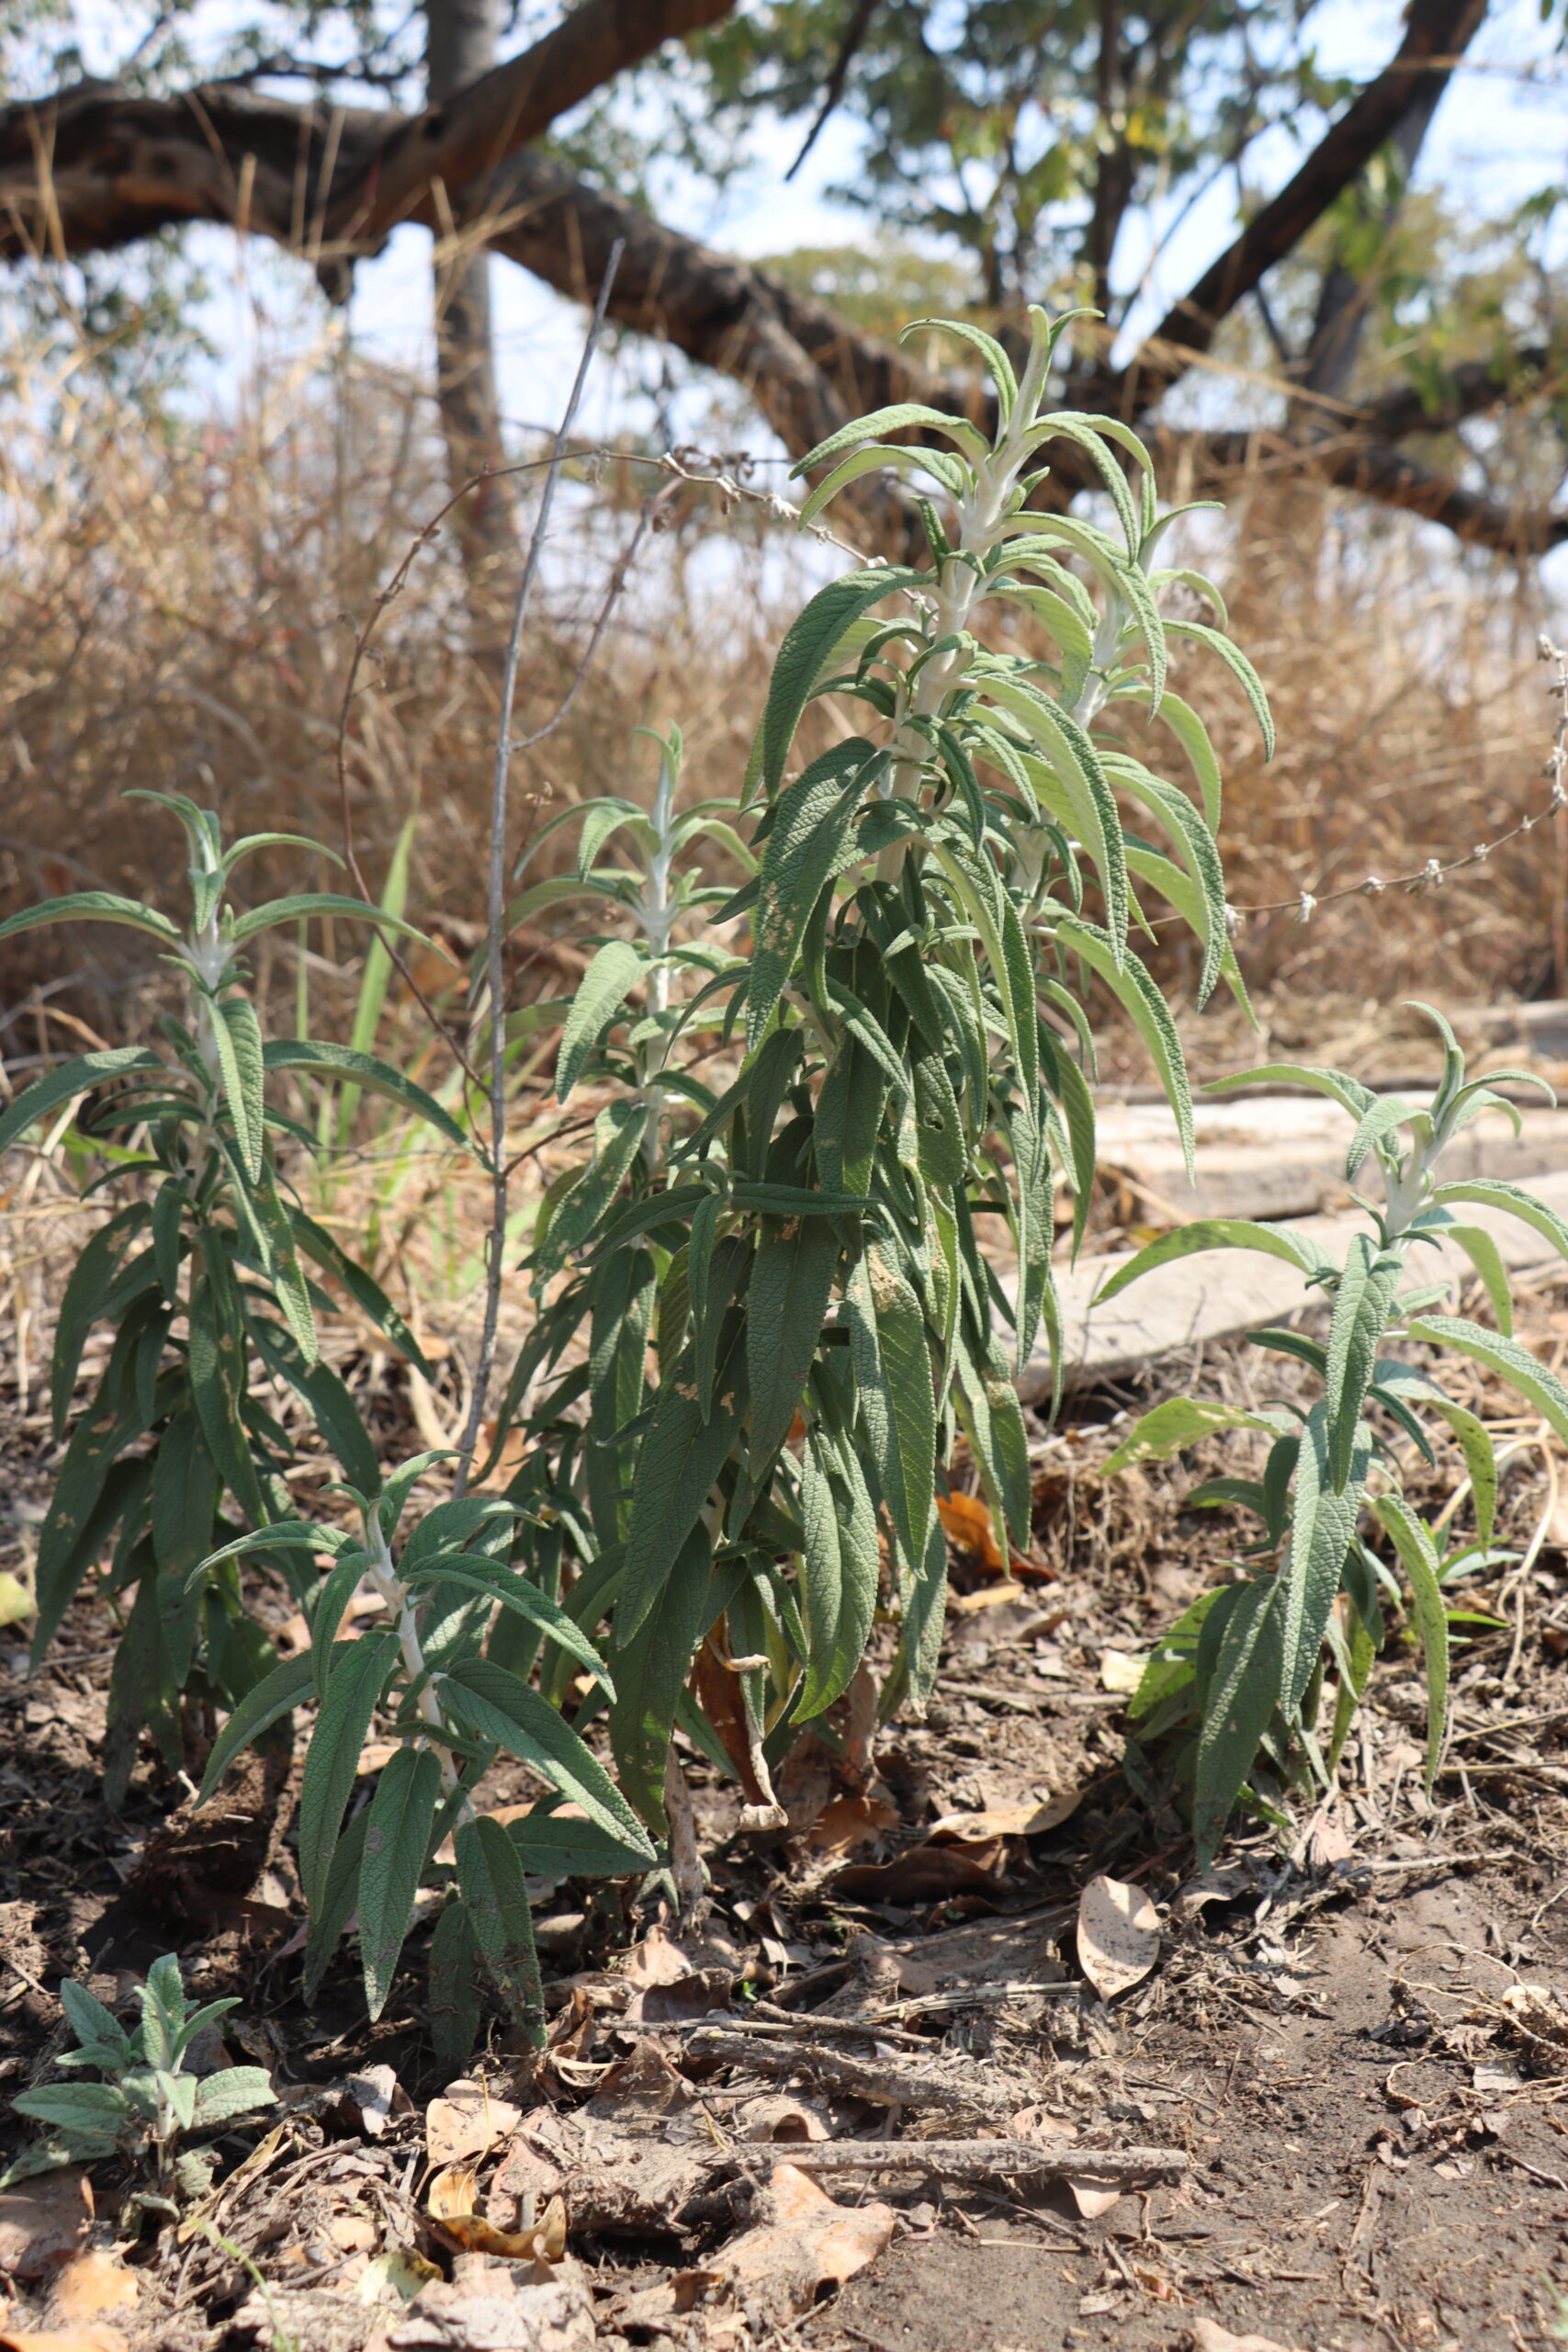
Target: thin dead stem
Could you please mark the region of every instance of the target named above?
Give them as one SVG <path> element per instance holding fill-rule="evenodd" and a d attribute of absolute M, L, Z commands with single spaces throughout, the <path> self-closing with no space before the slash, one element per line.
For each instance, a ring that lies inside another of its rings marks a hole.
<path fill-rule="evenodd" d="M 489 1086 L 492 1202 L 483 1322 L 468 1409 L 460 1443 L 455 1493 L 463 1493 L 480 1430 L 495 1350 L 507 1225 L 510 1186 L 505 1150 L 505 1018 L 503 978 L 510 770 L 516 747 L 512 741 L 513 715 L 524 634 L 566 448 L 603 328 L 606 307 L 625 245 L 619 239 L 613 245 L 562 423 L 558 430 L 517 594 L 505 654 L 496 744 L 490 830 L 487 918 L 487 976 L 490 1057 Z M 608 616 L 606 609 L 592 635 L 589 652 L 552 723 L 558 726 L 575 695 Z M 617 594 L 628 566 L 624 562 L 612 583 Z"/>

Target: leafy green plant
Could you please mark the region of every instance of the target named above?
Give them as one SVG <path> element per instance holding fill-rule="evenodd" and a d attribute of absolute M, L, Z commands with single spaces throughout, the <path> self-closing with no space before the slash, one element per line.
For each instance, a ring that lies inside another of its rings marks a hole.
<path fill-rule="evenodd" d="M 437 2055 L 460 2060 L 471 2050 L 479 2021 L 481 1976 L 488 1978 L 514 2019 L 541 2039 L 543 2009 L 525 1874 L 641 1875 L 656 1858 L 645 1830 L 597 1758 L 528 1679 L 541 1649 L 614 1693 L 603 1659 L 574 1621 L 507 1560 L 520 1506 L 497 1495 L 468 1495 L 435 1505 L 392 1552 L 412 1487 L 440 1456 L 424 1453 L 403 1464 L 368 1496 L 349 1490 L 361 1532 L 292 1519 L 238 1537 L 204 1566 L 206 1571 L 245 1552 L 287 1548 L 297 1560 L 326 1555 L 330 1566 L 306 1595 L 310 1647 L 278 1666 L 239 1703 L 213 1748 L 201 1794 L 209 1797 L 238 1751 L 302 1704 L 316 1704 L 298 1808 L 299 1868 L 309 1913 L 304 1989 L 312 1999 L 341 1935 L 355 1917 L 370 2017 L 381 2015 L 423 1888 L 451 1886 L 430 1947 L 430 2007 Z M 475 1815 L 471 1791 L 502 1753 L 535 1767 L 557 1793 L 508 1824 Z M 379 1717 L 397 1743 L 368 1803 L 347 1819 L 365 1740 Z M 382 1604 L 382 1619 L 346 1642 L 336 1638 L 361 1586 Z"/>
<path fill-rule="evenodd" d="M 154 2194 L 143 2205 L 175 2195 L 187 2199 L 203 2194 L 210 2184 L 214 2160 L 207 2151 L 180 2144 L 191 2134 L 209 2132 L 276 2101 L 265 2070 L 254 2064 L 226 2068 L 198 2076 L 184 2071 L 192 2045 L 205 2029 L 240 2005 L 228 1997 L 194 2008 L 185 1996 L 177 1958 L 166 1956 L 154 1962 L 138 1993 L 141 2020 L 130 2033 L 85 1987 L 62 1981 L 59 1996 L 78 2045 L 56 2061 L 61 2067 L 96 2070 L 103 2081 L 46 2086 L 21 2093 L 11 2103 L 16 2112 L 46 2126 L 46 2136 L 23 2152 L 0 2178 L 0 2189 L 25 2177 L 72 2163 L 86 2163 L 118 2154 L 153 2166 Z"/>
<path fill-rule="evenodd" d="M 1421 1347 L 1462 1356 L 1508 1385 L 1568 1443 L 1568 1389 L 1513 1337 L 1508 1274 L 1493 1235 L 1464 1215 L 1477 1204 L 1524 1221 L 1568 1258 L 1568 1226 L 1525 1189 L 1495 1179 L 1441 1178 L 1440 1160 L 1456 1137 L 1483 1112 L 1519 1113 L 1495 1087 L 1503 1079 L 1552 1091 L 1529 1072 L 1500 1071 L 1467 1083 L 1462 1056 L 1446 1019 L 1422 1005 L 1443 1038 L 1445 1072 L 1427 1105 L 1380 1095 L 1338 1071 L 1291 1064 L 1265 1066 L 1214 1083 L 1213 1092 L 1258 1081 L 1306 1086 L 1337 1102 L 1355 1124 L 1345 1166 L 1348 1183 L 1373 1159 L 1382 1174 L 1382 1203 L 1357 1198 L 1371 1229 L 1355 1234 L 1341 1262 L 1290 1226 L 1205 1219 L 1174 1230 L 1140 1250 L 1099 1295 L 1107 1302 L 1154 1268 L 1209 1249 L 1250 1249 L 1299 1267 L 1306 1288 L 1332 1307 L 1325 1341 L 1290 1328 L 1252 1333 L 1258 1346 L 1303 1363 L 1323 1385 L 1318 1399 L 1242 1409 L 1189 1397 L 1171 1398 L 1142 1418 L 1107 1462 L 1107 1473 L 1169 1456 L 1224 1430 L 1257 1430 L 1271 1439 L 1260 1477 L 1205 1480 L 1188 1498 L 1191 1505 L 1244 1509 L 1262 1523 L 1241 1578 L 1204 1593 L 1154 1651 L 1131 1705 L 1138 1745 L 1172 1741 L 1177 1781 L 1190 1787 L 1200 1862 L 1211 1860 L 1239 1795 L 1284 1788 L 1300 1766 L 1322 1787 L 1329 1786 L 1385 1633 L 1384 1600 L 1404 1601 L 1404 1587 L 1368 1536 L 1381 1531 L 1405 1578 L 1425 1658 L 1427 1694 L 1427 1785 L 1429 1792 L 1443 1756 L 1447 1723 L 1452 1580 L 1508 1558 L 1494 1551 L 1498 1464 L 1486 1425 L 1421 1365 L 1384 1349 Z M 1439 1430 L 1459 1442 L 1473 1501 L 1474 1538 L 1450 1543 L 1405 1499 L 1396 1442 L 1403 1437 L 1428 1464 Z M 1486 1291 L 1496 1329 L 1441 1311 L 1450 1280 L 1421 1283 L 1420 1248 L 1441 1242 L 1463 1251 Z M 1337 1686 L 1326 1740 L 1319 1727 L 1328 1674 Z"/>
<path fill-rule="evenodd" d="M 1190 1106 L 1179 1039 L 1162 994 L 1128 942 L 1152 891 L 1198 934 L 1204 997 L 1223 978 L 1239 994 L 1215 842 L 1221 777 L 1204 726 L 1167 678 L 1173 638 L 1216 651 L 1240 681 L 1271 741 L 1261 687 L 1226 637 L 1219 594 L 1196 573 L 1157 568 L 1166 530 L 1145 450 L 1124 427 L 1044 407 L 1056 326 L 1036 311 L 1022 379 L 993 340 L 964 324 L 943 331 L 978 346 L 999 395 L 998 431 L 908 404 L 876 412 L 813 451 L 807 522 L 867 470 L 892 469 L 919 482 L 930 565 L 858 567 L 815 595 L 784 638 L 739 800 L 678 808 L 678 740 L 664 744 L 652 814 L 620 797 L 570 808 L 554 824 L 580 824 L 576 872 L 524 885 L 511 921 L 575 899 L 604 925 L 592 964 L 563 1017 L 558 1094 L 596 1093 L 590 1152 L 545 1194 L 529 1260 L 540 1307 L 500 1415 L 528 1435 L 513 1543 L 519 1566 L 589 1634 L 608 1620 L 608 1729 L 625 1789 L 657 1829 L 675 1724 L 745 1782 L 753 1822 L 781 1819 L 769 1777 L 804 1724 L 819 1728 L 860 1665 L 879 1605 L 898 1611 L 902 1639 L 882 1706 L 925 1699 L 935 1670 L 947 1573 L 937 1484 L 958 1433 L 966 1437 L 998 1529 L 1028 1540 L 1028 1453 L 1001 1327 L 1020 1364 L 1058 1321 L 1051 1266 L 1057 1175 L 1075 1188 L 1079 1235 L 1095 1163 L 1087 994 L 1110 989 L 1144 1035 L 1190 1148 Z M 1049 511 L 1045 456 L 1057 442 L 1097 469 L 1112 528 Z M 793 772 L 795 739 L 809 705 L 825 696 L 865 723 Z M 1134 747 L 1158 714 L 1190 763 L 1195 795 L 1155 773 Z M 1016 1287 L 1005 1287 L 981 1234 L 1017 1261 Z M 749 918 L 750 953 L 720 944 L 725 924 Z M 1122 820 L 1127 802 L 1165 838 L 1162 849 Z M 1162 612 L 1171 594 L 1221 624 Z M 726 897 L 715 857 L 747 879 Z M 564 1657 L 542 1686 L 559 1697 Z"/>
<path fill-rule="evenodd" d="M 154 937 L 185 983 L 185 1018 L 163 1018 L 164 1051 L 134 1046 L 83 1054 L 38 1080 L 0 1116 L 0 1151 L 85 1096 L 95 1098 L 91 1119 L 77 1125 L 107 1170 L 86 1187 L 129 1183 L 134 1190 L 83 1247 L 62 1295 L 51 1374 L 56 1434 L 71 1434 L 38 1545 L 36 1663 L 79 1589 L 107 1552 L 107 1594 L 135 1589 L 111 1675 L 106 1772 L 112 1796 L 122 1792 L 144 1722 L 172 1768 L 182 1763 L 181 1695 L 232 1708 L 274 1663 L 272 1645 L 245 1611 L 233 1563 L 193 1583 L 190 1571 L 241 1526 L 258 1526 L 288 1514 L 288 1438 L 263 1399 L 269 1380 L 296 1391 L 351 1479 L 372 1490 L 378 1481 L 374 1455 L 344 1385 L 319 1355 L 315 1314 L 333 1303 L 310 1269 L 334 1283 L 418 1365 L 424 1362 L 412 1332 L 378 1283 L 294 1198 L 276 1161 L 280 1137 L 310 1150 L 311 1135 L 265 1099 L 269 1077 L 347 1080 L 418 1115 L 454 1148 L 468 1148 L 463 1130 L 431 1097 L 389 1065 L 356 1049 L 310 1039 L 265 1039 L 245 984 L 244 951 L 267 928 L 331 914 L 418 936 L 399 916 L 329 892 L 291 896 L 238 913 L 227 896 L 235 867 L 256 850 L 278 843 L 332 855 L 291 836 L 251 835 L 224 850 L 217 818 L 179 796 L 142 794 L 175 815 L 186 835 L 191 919 L 184 934 L 156 908 L 97 890 L 47 901 L 0 924 L 0 940 L 47 922 L 92 921 L 129 926 Z M 85 1408 L 72 1414 L 84 1349 L 96 1326 L 114 1334 L 107 1362 Z M 276 1549 L 266 1556 L 287 1573 L 291 1555 Z"/>

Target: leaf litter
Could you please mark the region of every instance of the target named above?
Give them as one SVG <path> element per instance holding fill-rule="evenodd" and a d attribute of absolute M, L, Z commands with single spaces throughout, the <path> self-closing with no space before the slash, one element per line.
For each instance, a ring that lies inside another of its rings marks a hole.
<path fill-rule="evenodd" d="M 19 1784 L 0 1920 L 27 1975 L 0 1983 L 0 2061 L 19 2086 L 51 2030 L 51 1986 L 72 1972 L 112 1997 L 166 1903 L 202 1934 L 186 1962 L 202 1995 L 244 1994 L 233 2039 L 275 2074 L 286 2120 L 234 2133 L 212 2195 L 178 2227 L 120 2247 L 112 2168 L 53 2213 L 0 2239 L 19 2293 L 9 2340 L 63 2352 L 239 2352 L 291 2336 L 315 2352 L 634 2344 L 861 2346 L 966 2352 L 982 2312 L 988 2342 L 1196 2346 L 1207 2352 L 1320 2342 L 1326 2308 L 1348 2345 L 1383 2323 L 1419 2351 L 1512 2346 L 1506 2313 L 1549 2315 L 1563 2196 L 1565 1764 L 1568 1570 L 1551 1548 L 1537 1557 L 1519 1657 L 1508 1634 L 1477 1638 L 1458 1664 L 1453 1760 L 1431 1811 L 1419 1797 L 1418 1690 L 1394 1649 L 1379 1671 L 1343 1798 L 1283 1845 L 1243 1837 L 1199 1880 L 1175 1821 L 1131 1796 L 1120 1769 L 1126 1675 L 1105 1661 L 1134 1657 L 1196 1590 L 1215 1538 L 1174 1512 L 1152 1473 L 1098 1488 L 1093 1466 L 1111 1442 L 1086 1425 L 1035 1441 L 1036 1536 L 1028 1599 L 964 1610 L 997 1568 L 957 1557 L 948 1657 L 927 1722 L 876 1728 L 861 1695 L 844 1756 L 806 1753 L 778 1787 L 791 1826 L 769 1839 L 735 1837 L 743 1792 L 686 1758 L 711 1888 L 700 1916 L 631 1915 L 566 1882 L 536 1883 L 550 2018 L 543 2053 L 491 2050 L 457 2082 L 434 2073 L 418 2010 L 396 2003 L 367 2034 L 344 1965 L 308 2017 L 291 1994 L 288 1801 L 257 1816 L 266 1898 L 227 1885 L 221 1923 L 198 1917 L 200 1815 L 175 1868 L 141 1869 L 160 1824 L 155 1786 L 139 1781 L 121 1824 L 101 1815 L 92 1792 L 101 1634 L 78 1611 L 64 1681 L 0 1688 L 0 1724 Z M 60 2285 L 99 2266 L 136 2299 L 72 2316 Z M 1420 2199 L 1442 2220 L 1442 2245 L 1408 2255 Z M 496 1809 L 531 1796 L 523 1774 L 494 1783 Z M 68 1908 L 39 1866 L 65 1851 Z M 1533 1524 L 1540 1490 L 1518 1479 L 1517 1514 Z"/>

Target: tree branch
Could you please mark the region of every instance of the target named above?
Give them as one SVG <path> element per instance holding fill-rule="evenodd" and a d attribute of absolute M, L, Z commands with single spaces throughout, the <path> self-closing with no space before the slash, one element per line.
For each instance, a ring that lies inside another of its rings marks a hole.
<path fill-rule="evenodd" d="M 1367 500 L 1409 513 L 1446 527 L 1466 545 L 1485 548 L 1517 561 L 1539 556 L 1568 540 L 1568 515 L 1520 503 L 1509 505 L 1470 489 L 1399 449 L 1355 435 L 1305 445 L 1278 435 L 1228 432 L 1190 435 L 1162 433 L 1156 437 L 1174 455 L 1186 454 L 1200 475 L 1218 476 L 1277 458 L 1280 467 L 1296 476 L 1317 475 Z"/>
<path fill-rule="evenodd" d="M 1189 354 L 1207 351 L 1222 321 L 1300 241 L 1384 143 L 1410 107 L 1416 76 L 1450 70 L 1448 61 L 1462 54 L 1485 15 L 1487 0 L 1412 0 L 1404 39 L 1386 69 L 1367 85 L 1285 187 L 1258 211 L 1245 230 L 1169 311 L 1124 378 L 1123 407 L 1134 414 L 1147 408 L 1186 371 Z"/>
<path fill-rule="evenodd" d="M 397 218 L 424 218 L 438 166 L 452 170 L 445 225 L 472 232 L 573 300 L 591 300 L 616 239 L 626 243 L 609 315 L 742 384 L 787 449 L 797 458 L 856 413 L 897 401 L 916 401 L 994 424 L 994 401 L 973 376 L 933 372 L 908 352 L 858 331 L 818 300 L 672 231 L 525 144 L 552 116 L 659 41 L 724 16 L 733 0 L 584 0 L 555 34 L 429 115 L 411 119 L 367 108 L 287 102 L 220 84 L 172 99 L 147 98 L 98 84 L 0 110 L 0 259 L 112 249 L 192 218 L 245 227 L 314 258 L 324 280 Z M 1288 435 L 1196 434 L 1173 440 L 1210 476 L 1267 452 L 1270 462 L 1311 470 L 1362 496 L 1438 522 L 1466 541 L 1519 559 L 1568 538 L 1568 518 L 1486 498 L 1391 446 L 1416 434 L 1443 431 L 1502 401 L 1551 390 L 1560 356 L 1533 343 L 1515 353 L 1456 366 L 1434 407 L 1413 387 L 1393 388 L 1309 450 Z M 1400 55 L 1359 97 L 1280 197 L 1265 208 L 1122 378 L 1087 377 L 1072 390 L 1091 409 L 1137 412 L 1182 372 L 1224 314 L 1354 176 L 1408 103 L 1412 74 L 1440 71 L 1474 31 L 1484 0 L 1416 0 Z M 908 509 L 896 489 L 866 480 L 863 510 L 891 546 L 906 535 Z M 1090 480 L 1075 450 L 1057 451 L 1052 488 L 1062 503 Z M 500 141 L 513 150 L 488 176 L 469 167 Z"/>
<path fill-rule="evenodd" d="M 1565 355 L 1545 344 L 1530 344 L 1482 359 L 1461 362 L 1446 371 L 1439 396 L 1434 401 L 1415 385 L 1400 385 L 1362 404 L 1355 421 L 1373 440 L 1395 442 L 1418 434 L 1449 432 L 1468 419 L 1496 407 L 1540 398 L 1562 388 Z"/>
<path fill-rule="evenodd" d="M 735 0 L 582 0 L 547 37 L 470 85 L 449 102 L 407 122 L 384 139 L 373 163 L 362 164 L 354 185 L 334 191 L 327 220 L 331 234 L 350 240 L 356 251 L 377 251 L 395 226 L 408 219 L 435 226 L 430 191 L 436 181 L 454 191 L 488 176 L 503 159 L 539 136 L 555 119 L 669 40 L 682 39 L 730 15 Z"/>
<path fill-rule="evenodd" d="M 607 81 L 659 47 L 728 15 L 735 0 L 583 0 L 551 34 L 438 106 L 412 119 L 387 110 L 290 102 L 218 83 L 165 100 L 89 81 L 47 100 L 19 102 L 0 110 L 0 258 L 54 257 L 120 248 L 169 226 L 201 219 L 258 232 L 297 251 L 309 251 L 334 296 L 346 292 L 346 262 L 381 248 L 392 228 L 406 219 L 438 230 L 436 183 L 460 209 L 457 196 Z"/>

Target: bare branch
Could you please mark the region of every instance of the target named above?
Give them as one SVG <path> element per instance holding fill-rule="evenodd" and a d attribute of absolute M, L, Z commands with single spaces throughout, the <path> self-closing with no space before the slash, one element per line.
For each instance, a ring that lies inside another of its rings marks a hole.
<path fill-rule="evenodd" d="M 840 102 L 853 60 L 863 43 L 880 0 L 858 0 L 826 81 L 819 106 L 797 153 L 784 175 L 785 183 L 793 181 L 811 153 L 820 134 Z"/>
<path fill-rule="evenodd" d="M 1562 389 L 1564 373 L 1563 354 L 1545 344 L 1529 344 L 1481 359 L 1460 363 L 1446 371 L 1439 395 L 1434 400 L 1416 385 L 1400 385 L 1361 405 L 1357 421 L 1372 439 L 1382 442 L 1397 441 L 1416 434 L 1449 432 L 1468 419 L 1497 408 L 1540 399 Z"/>
<path fill-rule="evenodd" d="M 584 0 L 544 40 L 469 85 L 451 101 L 403 124 L 381 143 L 371 170 L 362 164 L 355 186 L 334 196 L 328 218 L 329 234 L 350 239 L 357 251 L 376 251 L 397 223 L 412 219 L 432 226 L 431 190 L 435 181 L 455 191 L 487 177 L 503 159 L 536 138 L 558 117 L 665 43 L 713 24 L 731 13 L 735 0 Z"/>
<path fill-rule="evenodd" d="M 346 292 L 346 261 L 378 250 L 402 220 L 438 229 L 436 187 L 457 195 L 604 83 L 661 45 L 728 15 L 735 0 L 583 0 L 549 36 L 468 85 L 447 104 L 412 118 L 388 110 L 286 101 L 220 82 L 170 98 L 150 97 L 99 82 L 84 83 L 54 96 L 0 108 L 0 259 L 113 250 L 192 219 L 211 220 L 261 233 L 288 247 L 309 247 L 333 295 Z"/>
<path fill-rule="evenodd" d="M 1141 353 L 1125 378 L 1124 404 L 1134 413 L 1147 408 L 1186 370 L 1186 353 L 1207 350 L 1221 322 L 1301 240 L 1388 139 L 1409 108 L 1416 78 L 1451 71 L 1485 16 L 1486 0 L 1412 0 L 1404 39 L 1386 69 L 1367 85 L 1285 187 L 1258 211 L 1240 235 L 1168 314 L 1152 337 L 1156 351 Z"/>
<path fill-rule="evenodd" d="M 525 630 L 562 465 L 603 327 L 621 250 L 612 247 L 564 415 L 557 432 L 514 605 L 505 657 L 497 727 L 490 828 L 487 908 L 487 1010 L 490 1031 L 489 1085 L 492 1207 L 482 1329 L 467 1420 L 459 1444 L 459 1470 L 454 1492 L 464 1492 L 482 1424 L 496 1343 L 509 1208 L 509 1172 L 505 1148 L 506 1104 L 505 1010 L 503 986 L 510 775 L 514 749 L 512 726 Z"/>
<path fill-rule="evenodd" d="M 1215 475 L 1276 459 L 1292 473 L 1316 475 L 1362 497 L 1441 525 L 1467 545 L 1483 548 L 1517 561 L 1540 555 L 1568 539 L 1568 515 L 1524 504 L 1509 505 L 1467 487 L 1401 450 L 1355 435 L 1303 445 L 1279 435 L 1233 432 L 1202 435 L 1159 435 L 1173 451 L 1184 450 L 1196 458 L 1199 474 Z"/>

